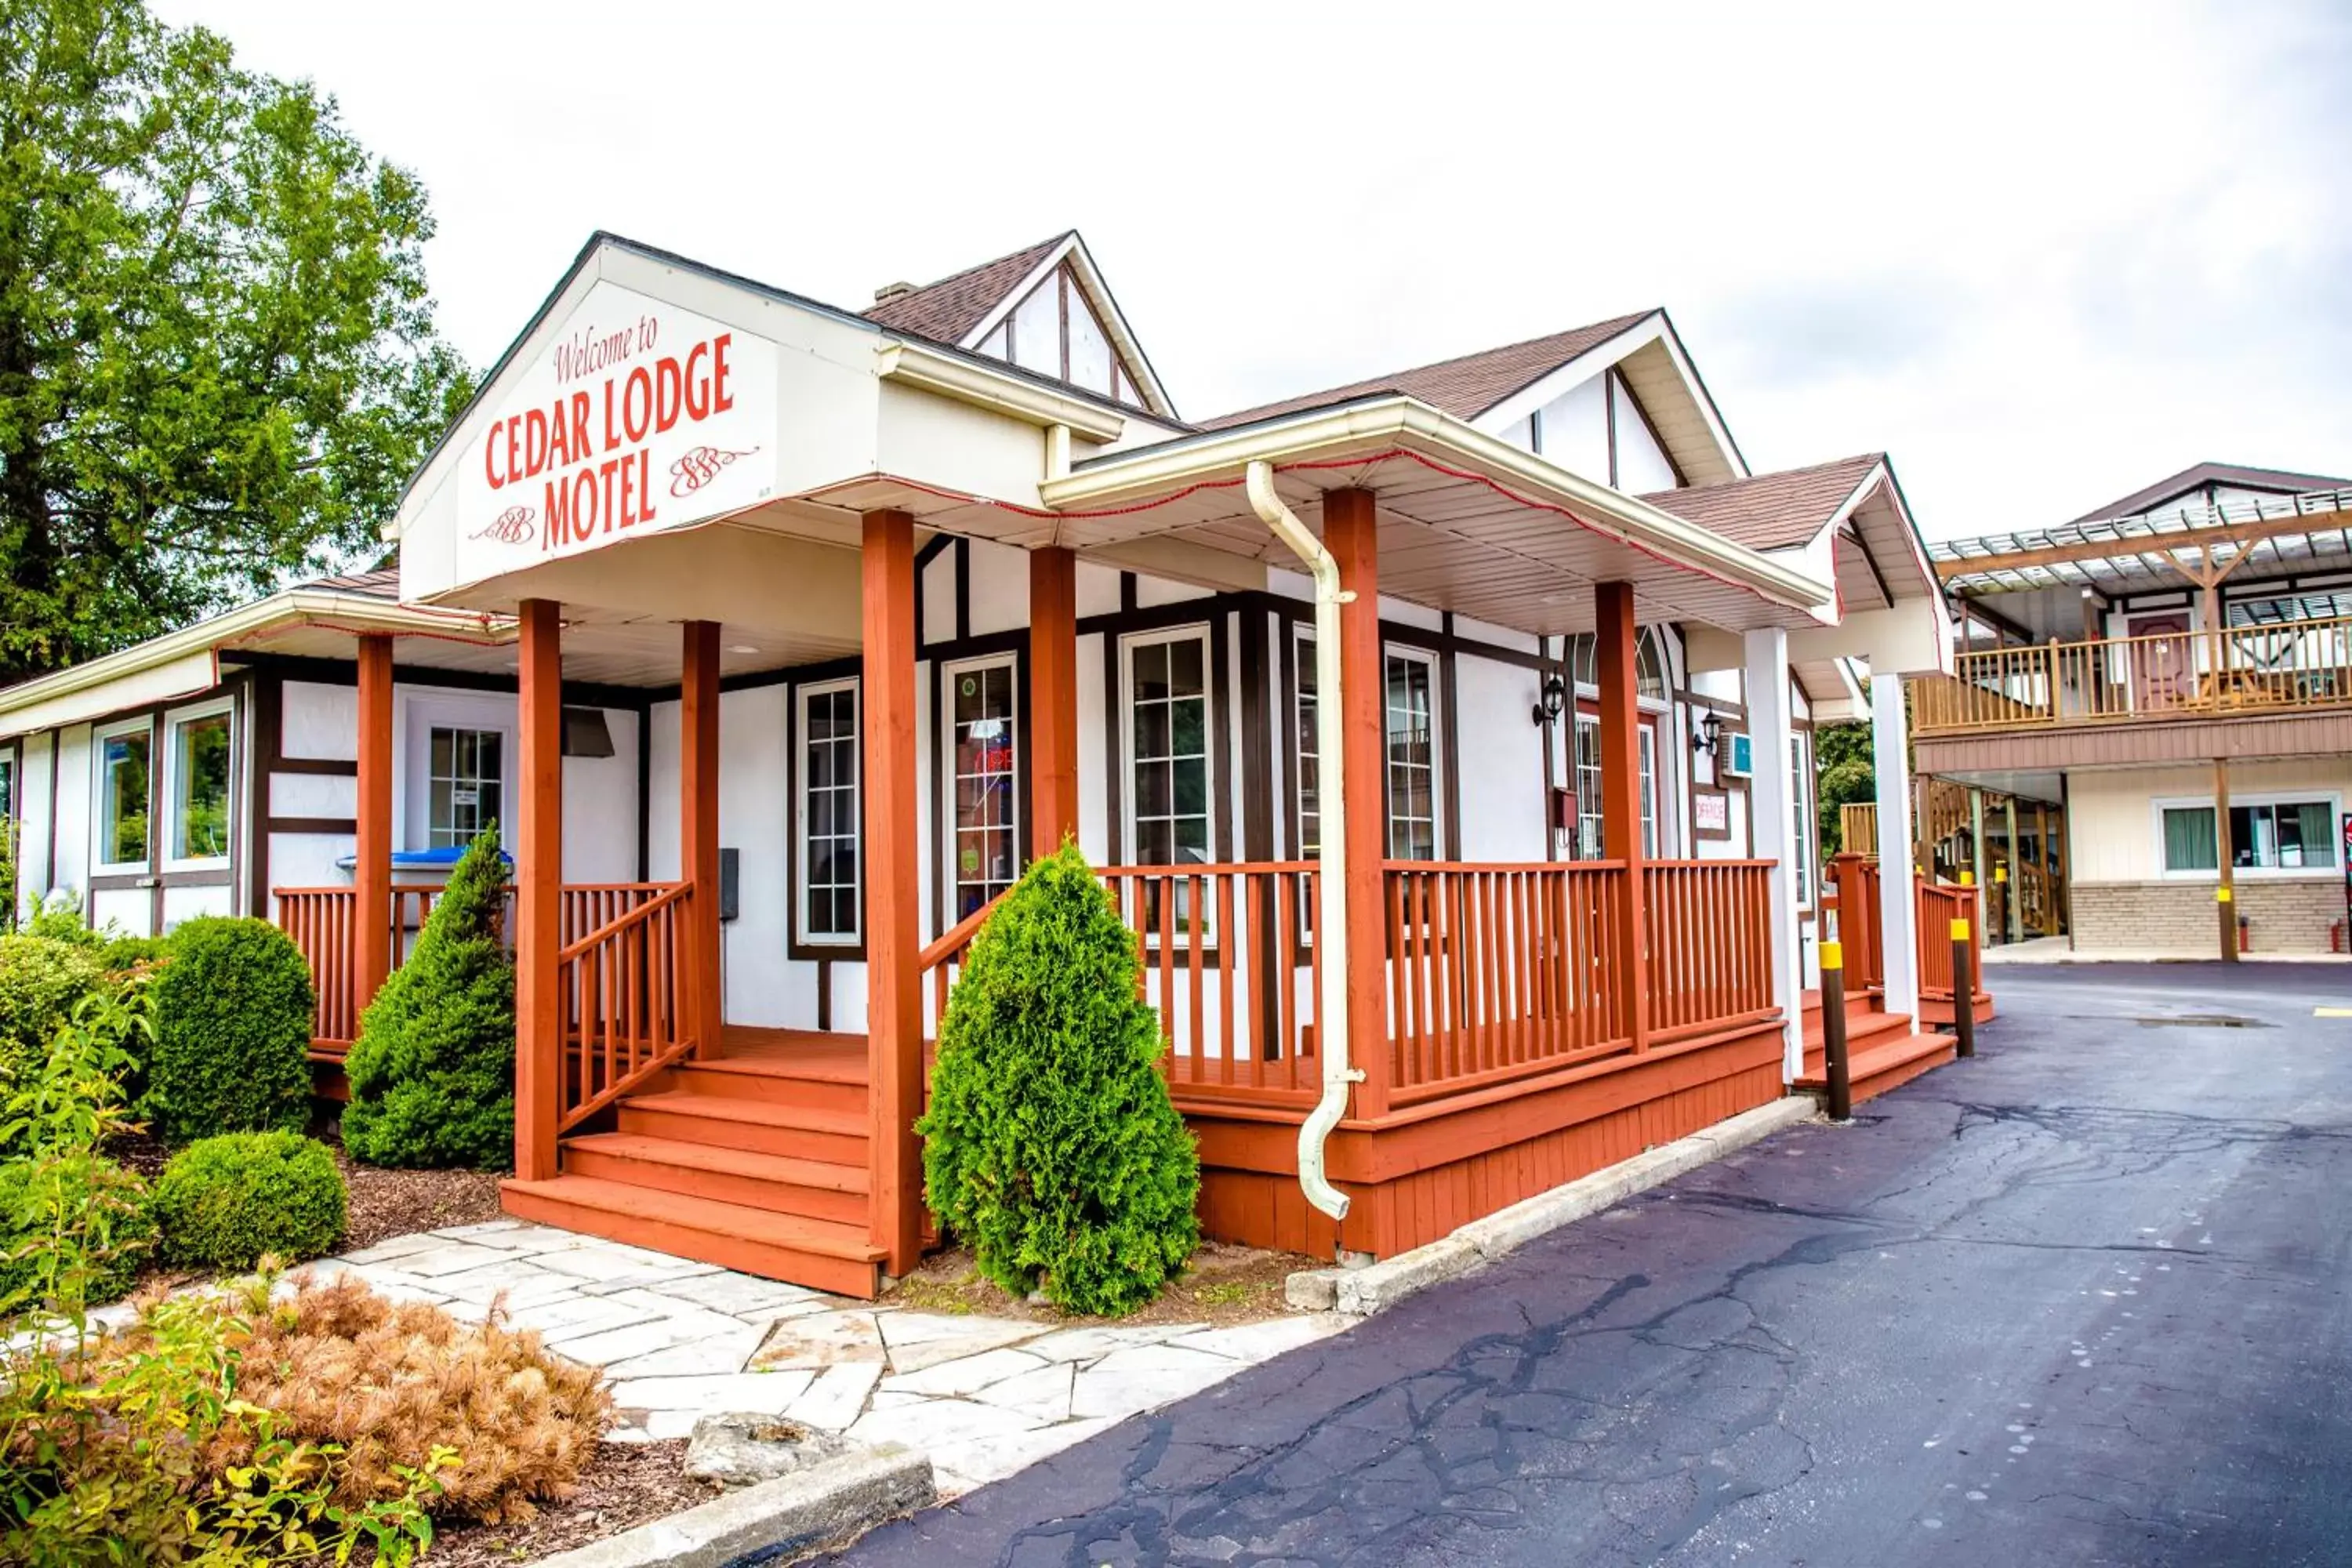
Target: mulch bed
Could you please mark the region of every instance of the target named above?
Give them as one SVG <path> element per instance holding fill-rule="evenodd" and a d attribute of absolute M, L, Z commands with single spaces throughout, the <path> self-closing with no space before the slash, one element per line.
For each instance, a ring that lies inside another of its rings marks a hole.
<path fill-rule="evenodd" d="M 402 1170 L 375 1167 L 351 1160 L 331 1130 L 321 1133 L 344 1176 L 349 1193 L 347 1231 L 339 1250 L 357 1250 L 397 1236 L 501 1218 L 499 1189 L 505 1173 L 467 1170 Z M 140 1133 L 123 1136 L 109 1145 L 109 1154 L 152 1182 L 161 1171 L 171 1151 L 149 1135 Z"/>
<path fill-rule="evenodd" d="M 572 1497 L 561 1502 L 542 1504 L 531 1521 L 507 1524 L 452 1523 L 440 1528 L 426 1560 L 435 1568 L 506 1568 L 579 1547 L 710 1500 L 719 1489 L 683 1474 L 685 1439 L 643 1444 L 601 1443 Z"/>
<path fill-rule="evenodd" d="M 884 1302 L 932 1312 L 982 1315 L 1078 1327 L 1107 1323 L 1135 1324 L 1200 1322 L 1227 1326 L 1290 1315 L 1283 1289 L 1289 1273 L 1319 1266 L 1317 1260 L 1297 1255 L 1210 1242 L 1200 1246 L 1185 1276 L 1169 1285 L 1157 1300 L 1127 1319 L 1103 1319 L 1063 1314 L 1052 1306 L 1011 1295 L 981 1274 L 971 1250 L 959 1247 L 937 1253 L 886 1291 Z"/>

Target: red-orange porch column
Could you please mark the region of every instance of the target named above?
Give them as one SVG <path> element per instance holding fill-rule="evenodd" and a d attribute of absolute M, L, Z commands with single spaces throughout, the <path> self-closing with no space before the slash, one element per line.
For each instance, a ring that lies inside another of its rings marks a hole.
<path fill-rule="evenodd" d="M 392 917 L 391 857 L 393 852 L 392 751 L 394 665 L 393 640 L 387 634 L 360 636 L 357 649 L 358 734 L 355 812 L 354 906 L 351 931 L 354 1018 L 367 1006 L 390 972 L 394 937 Z"/>
<path fill-rule="evenodd" d="M 562 806 L 560 605 L 550 600 L 526 599 L 520 604 L 519 722 L 520 752 L 518 823 L 510 839 L 516 863 L 516 1175 L 524 1180 L 550 1180 L 557 1174 L 558 1100 L 563 1070 L 564 1026 L 558 973 L 561 946 Z"/>
<path fill-rule="evenodd" d="M 1383 660 L 1379 617 L 1377 521 L 1374 492 L 1351 489 L 1328 491 L 1324 499 L 1324 542 L 1339 566 L 1342 588 L 1355 596 L 1340 609 L 1340 634 L 1347 884 L 1345 888 L 1350 1064 L 1364 1074 L 1355 1091 L 1354 1116 L 1370 1119 L 1387 1112 L 1393 1079 L 1385 979 L 1387 958 L 1383 861 L 1388 851 Z"/>
<path fill-rule="evenodd" d="M 1622 581 L 1596 584 L 1596 674 L 1599 689 L 1599 735 L 1604 857 L 1626 864 L 1619 926 L 1620 949 L 1611 966 L 1620 989 L 1620 1011 L 1636 1049 L 1646 1047 L 1649 1032 L 1645 913 L 1642 885 L 1644 847 L 1642 837 L 1636 620 L 1633 585 Z"/>
<path fill-rule="evenodd" d="M 680 727 L 680 874 L 691 883 L 688 996 L 697 1055 L 714 1058 L 719 1052 L 724 1018 L 720 965 L 719 778 L 719 625 L 714 622 L 695 621 L 683 624 Z"/>
<path fill-rule="evenodd" d="M 915 668 L 913 520 L 902 510 L 869 512 L 863 518 L 863 715 L 865 926 L 868 995 L 871 1240 L 885 1252 L 884 1268 L 892 1276 L 904 1276 L 919 1259 L 922 1186 L 919 1145 L 912 1126 L 920 1111 L 924 1065 L 919 995 L 919 921 L 915 762 Z"/>
<path fill-rule="evenodd" d="M 1077 756 L 1076 554 L 1066 548 L 1045 548 L 1030 552 L 1030 696 L 1032 855 L 1040 858 L 1056 852 L 1066 837 L 1075 837 L 1077 826 Z"/>

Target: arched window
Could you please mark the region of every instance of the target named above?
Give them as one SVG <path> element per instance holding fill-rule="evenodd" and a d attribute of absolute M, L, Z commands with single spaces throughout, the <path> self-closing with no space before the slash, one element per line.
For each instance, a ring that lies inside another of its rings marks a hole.
<path fill-rule="evenodd" d="M 1655 627 L 1642 627 L 1638 633 L 1636 647 L 1637 696 L 1664 702 L 1671 692 L 1670 663 L 1662 637 Z M 1592 633 L 1580 633 L 1570 637 L 1567 653 L 1570 680 L 1579 686 L 1597 688 L 1597 636 Z"/>

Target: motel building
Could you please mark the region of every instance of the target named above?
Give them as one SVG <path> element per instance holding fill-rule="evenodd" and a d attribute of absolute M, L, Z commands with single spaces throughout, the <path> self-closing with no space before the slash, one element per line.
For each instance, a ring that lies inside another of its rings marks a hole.
<path fill-rule="evenodd" d="M 1819 936 L 1839 926 L 1858 1094 L 1893 1084 L 1949 1057 L 1951 918 L 1967 895 L 1913 875 L 1903 679 L 1949 670 L 1953 626 L 1935 571 L 1883 455 L 1754 474 L 1666 314 L 1656 309 L 1206 420 L 1184 418 L 1075 232 L 857 310 L 835 308 L 625 239 L 595 236 L 410 483 L 378 569 L 310 582 L 137 647 L 0 692 L 0 762 L 26 907 L 47 896 L 140 933 L 208 912 L 272 918 L 303 947 L 319 984 L 314 1054 L 330 1093 L 363 1004 L 404 955 L 454 852 L 493 820 L 511 858 L 518 1003 L 516 1214 L 814 1286 L 870 1295 L 925 1245 L 917 1139 L 928 1049 L 965 949 L 1028 858 L 1075 837 L 1136 933 L 1173 1095 L 1200 1141 L 1207 1233 L 1257 1246 L 1382 1255 L 1820 1079 Z M 1813 726 L 1866 719 L 1876 724 L 1879 846 L 1823 864 L 1813 828 Z"/>

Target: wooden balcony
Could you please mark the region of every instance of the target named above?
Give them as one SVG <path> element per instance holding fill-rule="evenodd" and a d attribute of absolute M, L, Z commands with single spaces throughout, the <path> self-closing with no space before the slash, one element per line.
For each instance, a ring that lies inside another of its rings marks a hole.
<path fill-rule="evenodd" d="M 2352 707 L 2352 618 L 2336 618 L 2014 647 L 1959 654 L 1952 676 L 1925 678 L 1912 683 L 1914 734 L 1926 739 L 2260 715 L 2293 714 Z"/>

